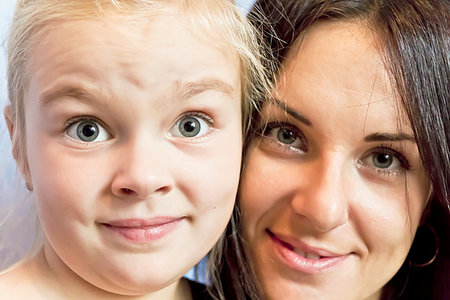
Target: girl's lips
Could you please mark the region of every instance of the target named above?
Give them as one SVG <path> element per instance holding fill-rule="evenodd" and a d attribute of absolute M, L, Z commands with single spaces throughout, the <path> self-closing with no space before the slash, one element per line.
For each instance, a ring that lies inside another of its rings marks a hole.
<path fill-rule="evenodd" d="M 110 231 L 132 242 L 139 243 L 139 244 L 146 243 L 157 240 L 165 236 L 174 230 L 175 230 L 180 221 L 184 219 L 184 217 L 177 218 L 175 217 L 155 217 L 157 218 L 145 219 L 127 219 L 111 221 L 106 223 L 100 223 Z"/>
<path fill-rule="evenodd" d="M 267 229 L 266 232 L 271 239 L 273 245 L 276 253 L 283 262 L 291 268 L 304 273 L 312 274 L 323 273 L 327 271 L 331 268 L 344 261 L 350 254 L 346 254 L 342 255 L 323 249 L 312 247 L 297 240 L 287 237 L 275 234 Z"/>

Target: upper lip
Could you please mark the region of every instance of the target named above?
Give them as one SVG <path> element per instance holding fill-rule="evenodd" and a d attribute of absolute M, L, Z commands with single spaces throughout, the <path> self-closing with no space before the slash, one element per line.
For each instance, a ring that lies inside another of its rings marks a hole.
<path fill-rule="evenodd" d="M 160 226 L 183 219 L 184 217 L 161 216 L 157 216 L 159 217 L 145 218 L 146 219 L 140 218 L 134 218 L 122 219 L 104 222 L 102 224 L 111 226 L 115 227 L 132 228 L 142 228 L 149 227 Z"/>
<path fill-rule="evenodd" d="M 273 238 L 277 239 L 278 241 L 282 243 L 286 246 L 294 248 L 303 252 L 315 254 L 321 257 L 336 257 L 345 255 L 347 254 L 340 254 L 336 252 L 325 249 L 321 247 L 317 247 L 311 246 L 299 240 L 288 235 L 283 234 L 279 233 L 275 233 L 267 229 L 267 233 Z"/>

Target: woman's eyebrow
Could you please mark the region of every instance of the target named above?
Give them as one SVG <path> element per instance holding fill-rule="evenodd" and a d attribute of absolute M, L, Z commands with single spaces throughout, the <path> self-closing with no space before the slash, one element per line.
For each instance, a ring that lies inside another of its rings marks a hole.
<path fill-rule="evenodd" d="M 309 127 L 313 127 L 313 125 L 311 121 L 300 113 L 294 109 L 290 107 L 285 103 L 275 98 L 271 98 L 269 101 L 269 103 L 273 103 L 279 107 L 287 113 L 299 121 L 303 123 Z"/>
<path fill-rule="evenodd" d="M 382 141 L 410 141 L 415 143 L 416 141 L 414 137 L 408 134 L 402 133 L 390 134 L 392 133 L 374 133 L 365 137 L 364 140 L 365 142 Z"/>

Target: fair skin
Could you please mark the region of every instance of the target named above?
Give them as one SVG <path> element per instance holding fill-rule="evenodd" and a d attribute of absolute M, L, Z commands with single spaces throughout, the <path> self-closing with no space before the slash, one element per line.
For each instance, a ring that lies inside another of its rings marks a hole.
<path fill-rule="evenodd" d="M 237 57 L 196 34 L 180 11 L 159 16 L 134 27 L 110 17 L 60 23 L 44 31 L 32 52 L 28 84 L 25 92 L 26 152 L 30 173 L 24 175 L 32 184 L 40 220 L 44 233 L 44 247 L 34 259 L 2 275 L 0 283 L 3 296 L 10 295 L 9 299 L 120 299 L 171 299 L 190 299 L 189 286 L 179 278 L 198 262 L 212 247 L 223 231 L 231 214 L 237 189 L 241 159 L 242 137 L 239 65 Z M 12 132 L 10 108 L 6 108 L 5 115 Z"/>
<path fill-rule="evenodd" d="M 345 22 L 323 22 L 309 28 L 302 41 L 292 48 L 285 62 L 274 93 L 277 103 L 265 105 L 261 118 L 270 125 L 261 130 L 263 137 L 254 141 L 250 146 L 241 184 L 240 197 L 245 236 L 256 273 L 267 299 L 379 299 L 382 288 L 394 275 L 405 260 L 426 204 L 430 189 L 409 124 L 402 119 L 372 33 L 366 30 L 365 24 Z"/>

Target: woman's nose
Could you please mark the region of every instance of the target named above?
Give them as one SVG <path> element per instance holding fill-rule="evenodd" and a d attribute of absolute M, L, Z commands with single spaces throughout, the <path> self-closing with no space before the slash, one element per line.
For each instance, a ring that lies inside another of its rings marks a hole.
<path fill-rule="evenodd" d="M 334 159 L 330 159 L 313 163 L 307 167 L 307 172 L 300 173 L 302 183 L 297 190 L 291 202 L 291 205 L 296 214 L 307 219 L 315 229 L 321 232 L 325 232 L 344 224 L 348 221 L 349 201 L 347 194 L 348 189 L 352 187 L 352 183 L 347 181 L 345 168 L 342 160 Z"/>
<path fill-rule="evenodd" d="M 121 154 L 117 162 L 119 166 L 113 179 L 111 188 L 114 195 L 120 198 L 134 197 L 143 200 L 150 198 L 153 194 L 166 194 L 172 190 L 174 184 L 172 175 L 170 171 L 170 159 L 166 147 L 164 147 L 164 142 L 155 143 L 147 142 L 130 142 L 127 146 L 122 149 Z"/>

